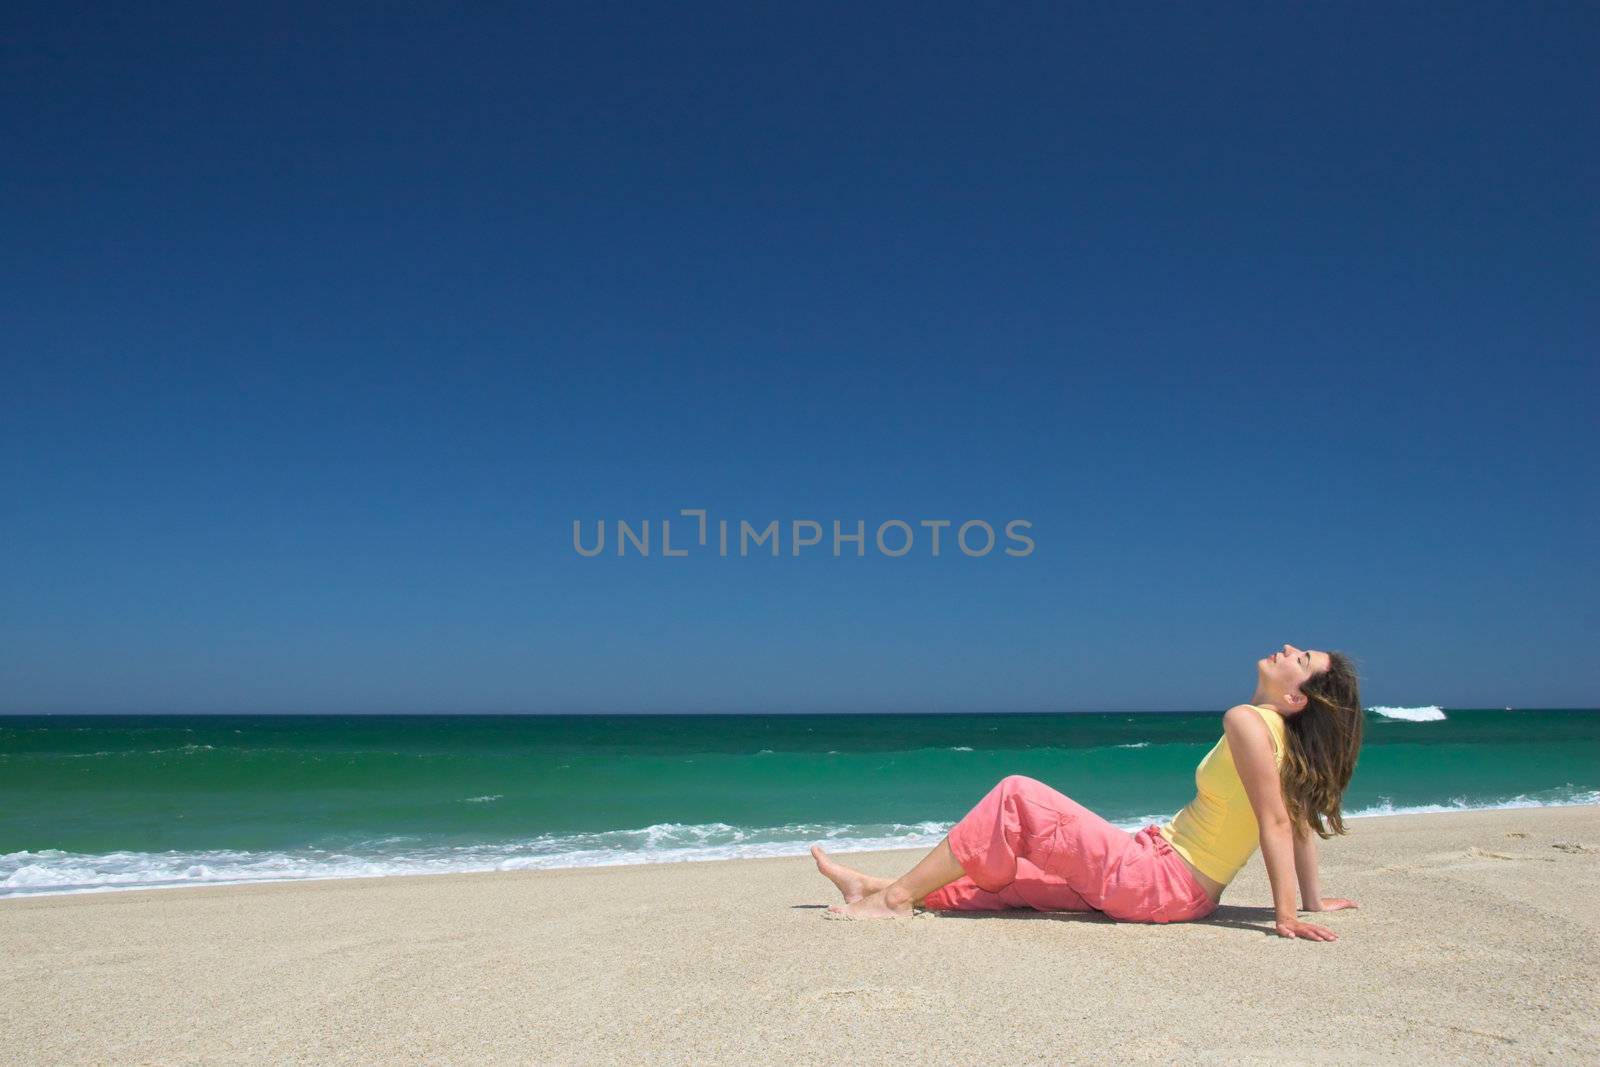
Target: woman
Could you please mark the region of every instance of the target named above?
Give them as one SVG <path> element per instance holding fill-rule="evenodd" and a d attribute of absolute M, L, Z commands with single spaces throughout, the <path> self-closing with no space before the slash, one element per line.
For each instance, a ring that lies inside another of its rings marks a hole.
<path fill-rule="evenodd" d="M 1202 918 L 1217 908 L 1222 892 L 1260 844 L 1271 884 L 1278 936 L 1333 941 L 1334 932 L 1296 917 L 1296 881 L 1306 912 L 1355 908 L 1353 900 L 1320 897 L 1316 839 L 1345 833 L 1340 806 L 1359 754 L 1364 724 L 1356 673 L 1343 653 L 1302 650 L 1286 644 L 1281 651 L 1257 662 L 1258 680 L 1252 703 L 1235 706 L 1223 715 L 1224 735 L 1196 769 L 1196 799 L 1165 826 L 1150 825 L 1134 834 L 1118 829 L 1061 793 L 1031 778 L 1014 774 L 1000 781 L 931 852 L 897 881 L 869 876 L 836 862 L 818 845 L 811 850 L 820 871 L 842 891 L 846 904 L 830 906 L 824 918 L 856 919 L 910 917 L 917 903 L 930 910 L 1099 910 L 1118 920 L 1164 923 Z"/>

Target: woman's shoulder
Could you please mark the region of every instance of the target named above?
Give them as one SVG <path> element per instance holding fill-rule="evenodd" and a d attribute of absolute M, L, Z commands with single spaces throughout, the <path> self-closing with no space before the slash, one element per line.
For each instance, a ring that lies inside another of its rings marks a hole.
<path fill-rule="evenodd" d="M 1235 705 L 1227 710 L 1225 717 L 1231 716 L 1236 717 L 1241 716 L 1258 715 L 1270 723 L 1274 720 L 1281 723 L 1284 717 L 1272 705 L 1260 705 L 1244 703 Z"/>
<path fill-rule="evenodd" d="M 1284 749 L 1285 719 L 1275 708 L 1267 705 L 1239 704 L 1229 709 L 1224 716 L 1225 727 L 1229 721 L 1248 723 L 1262 722 L 1266 727 L 1275 756 L 1281 759 Z"/>

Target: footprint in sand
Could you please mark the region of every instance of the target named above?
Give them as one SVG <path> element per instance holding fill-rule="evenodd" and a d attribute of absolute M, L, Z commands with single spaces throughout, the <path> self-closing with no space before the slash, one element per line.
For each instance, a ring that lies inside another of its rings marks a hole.
<path fill-rule="evenodd" d="M 950 1009 L 949 998 L 940 991 L 917 987 L 899 989 L 875 987 L 847 987 L 815 991 L 811 996 L 812 1002 L 858 1005 L 879 1009 L 922 1010 L 941 1011 Z"/>
<path fill-rule="evenodd" d="M 1516 855 L 1488 850 L 1474 846 L 1467 849 L 1466 856 L 1480 858 L 1489 858 L 1510 861 L 1526 861 L 1555 862 L 1553 858 L 1524 855 Z"/>
<path fill-rule="evenodd" d="M 1600 848 L 1572 842 L 1558 842 L 1551 846 L 1557 850 L 1571 854 L 1589 854 L 1600 852 Z"/>
<path fill-rule="evenodd" d="M 1508 832 L 1504 835 L 1508 838 L 1517 839 L 1522 839 L 1530 836 L 1525 832 Z"/>
<path fill-rule="evenodd" d="M 1473 846 L 1466 851 L 1469 856 L 1507 860 L 1516 860 L 1518 857 L 1511 854 L 1502 853 L 1483 849 Z"/>

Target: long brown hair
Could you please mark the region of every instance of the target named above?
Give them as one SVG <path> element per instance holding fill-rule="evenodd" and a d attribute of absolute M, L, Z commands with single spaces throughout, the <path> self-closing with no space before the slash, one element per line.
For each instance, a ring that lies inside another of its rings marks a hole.
<path fill-rule="evenodd" d="M 1340 652 L 1329 652 L 1330 669 L 1310 678 L 1300 688 L 1309 701 L 1303 711 L 1286 719 L 1287 749 L 1280 774 L 1284 802 L 1292 824 L 1314 829 L 1321 838 L 1345 834 L 1341 810 L 1342 797 L 1355 768 L 1364 733 L 1364 714 L 1360 700 L 1358 679 L 1352 659 Z"/>

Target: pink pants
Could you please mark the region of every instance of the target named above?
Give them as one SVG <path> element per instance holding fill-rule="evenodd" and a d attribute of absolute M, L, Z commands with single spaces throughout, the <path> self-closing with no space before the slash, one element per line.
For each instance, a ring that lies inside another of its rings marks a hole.
<path fill-rule="evenodd" d="M 922 906 L 931 910 L 996 910 L 1028 907 L 1042 911 L 1100 911 L 1117 920 L 1163 923 L 1198 919 L 1217 907 L 1185 862 L 1151 824 L 1134 835 L 1118 828 L 1044 783 L 1019 774 L 1003 778 L 948 834 L 950 847 L 966 875 L 926 896 Z"/>

